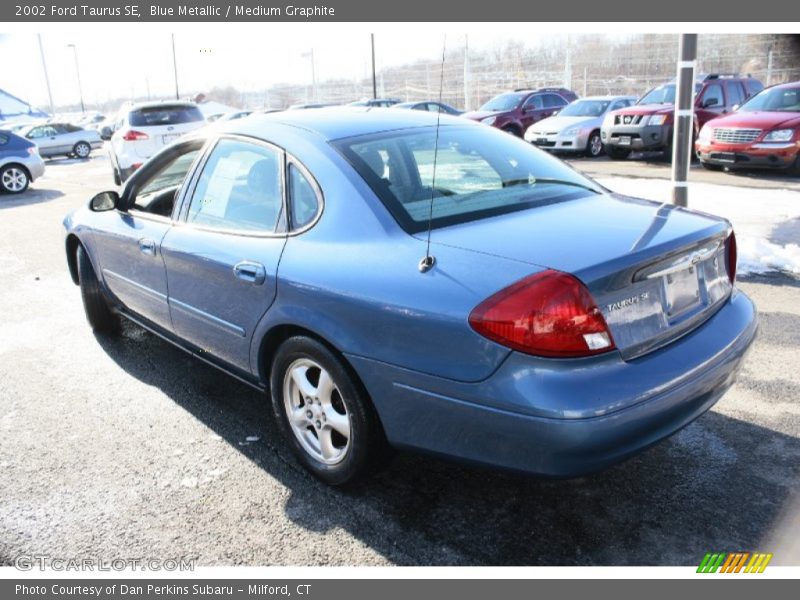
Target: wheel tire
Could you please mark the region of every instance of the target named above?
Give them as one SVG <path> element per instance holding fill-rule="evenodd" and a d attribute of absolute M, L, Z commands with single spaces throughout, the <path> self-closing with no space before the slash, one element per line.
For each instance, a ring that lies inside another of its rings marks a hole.
<path fill-rule="evenodd" d="M 585 151 L 585 156 L 592 158 L 596 158 L 602 155 L 605 150 L 605 146 L 602 141 L 599 131 L 595 131 L 590 134 Z"/>
<path fill-rule="evenodd" d="M 321 342 L 306 336 L 288 338 L 279 348 L 272 363 L 270 382 L 273 412 L 282 433 L 300 463 L 316 477 L 333 486 L 352 484 L 370 474 L 388 458 L 388 446 L 379 419 L 362 385 L 338 356 Z M 332 385 L 319 385 L 324 373 L 329 376 Z M 341 435 L 345 422 L 348 436 Z M 294 416 L 290 419 L 290 410 Z"/>
<path fill-rule="evenodd" d="M 517 137 L 522 137 L 520 130 L 516 127 L 512 125 L 509 125 L 502 128 L 502 131 L 508 133 Z"/>
<path fill-rule="evenodd" d="M 30 177 L 25 169 L 19 165 L 11 164 L 3 167 L 0 171 L 0 188 L 4 193 L 16 194 L 24 192 L 28 187 L 30 183 Z"/>
<path fill-rule="evenodd" d="M 111 311 L 101 288 L 93 267 L 83 247 L 78 244 L 77 253 L 77 260 L 80 290 L 87 320 L 95 332 L 104 333 L 117 333 L 119 329 L 119 317 Z"/>
<path fill-rule="evenodd" d="M 613 160 L 623 160 L 628 158 L 632 150 L 624 149 L 620 149 L 609 146 L 606 146 L 606 151 L 608 156 Z"/>
<path fill-rule="evenodd" d="M 91 145 L 84 141 L 80 141 L 74 145 L 72 152 L 73 155 L 80 159 L 86 159 L 90 157 L 91 151 Z"/>
<path fill-rule="evenodd" d="M 708 170 L 711 171 L 720 171 L 724 168 L 720 165 L 718 165 L 710 163 L 700 160 L 699 162 L 703 168 Z"/>

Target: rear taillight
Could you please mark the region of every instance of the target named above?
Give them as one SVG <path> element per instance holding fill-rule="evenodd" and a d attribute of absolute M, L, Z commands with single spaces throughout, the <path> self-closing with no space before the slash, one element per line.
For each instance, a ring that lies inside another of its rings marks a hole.
<path fill-rule="evenodd" d="M 735 234 L 732 230 L 726 241 L 727 269 L 728 275 L 731 282 L 733 285 L 735 283 L 737 267 L 737 247 Z"/>
<path fill-rule="evenodd" d="M 525 353 L 549 357 L 582 357 L 606 352 L 615 348 L 613 339 L 603 316 L 586 287 L 576 277 L 552 269 L 528 277 L 495 294 L 483 302 L 470 313 L 469 323 L 476 332 L 500 344 Z"/>
<path fill-rule="evenodd" d="M 123 134 L 122 139 L 125 141 L 132 141 L 145 140 L 149 139 L 149 135 L 143 132 L 138 131 L 134 130 L 128 130 Z"/>

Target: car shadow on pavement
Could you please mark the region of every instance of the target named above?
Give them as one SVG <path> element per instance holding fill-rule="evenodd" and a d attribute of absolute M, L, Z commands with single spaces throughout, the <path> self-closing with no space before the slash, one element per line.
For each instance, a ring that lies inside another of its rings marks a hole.
<path fill-rule="evenodd" d="M 37 204 L 52 201 L 64 196 L 63 192 L 59 190 L 47 189 L 36 189 L 30 188 L 24 192 L 17 194 L 8 194 L 0 193 L 0 210 L 4 209 Z"/>
<path fill-rule="evenodd" d="M 407 565 L 696 565 L 707 551 L 772 551 L 763 546 L 781 521 L 800 480 L 800 439 L 712 411 L 665 442 L 605 472 L 574 480 L 544 480 L 467 467 L 423 456 L 400 454 L 389 468 L 355 488 L 343 492 L 321 484 L 297 466 L 271 419 L 268 398 L 185 354 L 159 338 L 125 322 L 121 338 L 96 337 L 107 354 L 130 375 L 163 391 L 169 398 L 291 491 L 284 508 L 289 519 L 307 530 L 324 533 L 339 527 L 393 563 Z M 245 441 L 255 434 L 259 441 Z"/>

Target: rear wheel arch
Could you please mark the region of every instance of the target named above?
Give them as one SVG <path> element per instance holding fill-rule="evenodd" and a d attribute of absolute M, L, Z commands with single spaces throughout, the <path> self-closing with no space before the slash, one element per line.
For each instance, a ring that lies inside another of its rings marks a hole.
<path fill-rule="evenodd" d="M 305 336 L 316 340 L 324 345 L 335 354 L 355 373 L 345 356 L 335 345 L 331 343 L 323 336 L 305 327 L 293 324 L 281 324 L 273 327 L 263 336 L 259 344 L 258 361 L 258 375 L 260 380 L 269 384 L 273 359 L 278 349 L 283 342 L 295 336 Z"/>

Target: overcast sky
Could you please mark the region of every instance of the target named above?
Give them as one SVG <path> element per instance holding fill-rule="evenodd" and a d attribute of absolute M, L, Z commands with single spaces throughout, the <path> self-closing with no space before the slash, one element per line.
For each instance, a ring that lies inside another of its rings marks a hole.
<path fill-rule="evenodd" d="M 314 47 L 317 80 L 338 77 L 352 79 L 368 76 L 370 67 L 370 40 L 368 31 L 343 30 L 333 25 L 324 28 L 265 26 L 255 29 L 221 27 L 210 36 L 207 28 L 179 27 L 175 36 L 179 83 L 182 92 L 207 90 L 216 86 L 232 85 L 242 90 L 260 90 L 274 83 L 311 83 L 311 65 L 308 53 Z M 76 44 L 85 101 L 92 103 L 122 96 L 144 96 L 148 88 L 152 97 L 171 97 L 174 93 L 170 33 L 162 28 L 152 29 L 147 25 L 102 33 L 98 25 L 86 36 L 87 29 L 64 33 L 49 31 L 41 35 L 55 105 L 76 103 L 79 98 L 72 44 Z M 1 86 L 9 92 L 46 109 L 49 105 L 36 33 L 0 34 L 0 63 L 8 67 Z M 413 24 L 398 24 L 393 30 L 376 33 L 377 68 L 409 62 L 421 58 L 441 57 L 443 34 L 429 28 L 423 33 Z M 469 32 L 470 47 L 483 48 L 514 37 L 534 43 L 544 38 L 527 35 L 521 26 L 516 32 L 499 28 L 497 33 Z M 464 47 L 464 31 L 447 33 L 448 48 Z"/>

